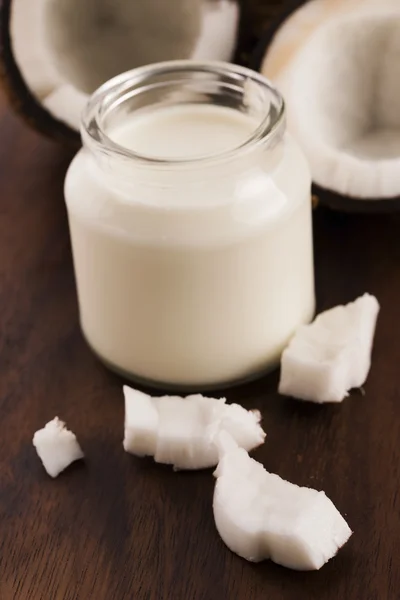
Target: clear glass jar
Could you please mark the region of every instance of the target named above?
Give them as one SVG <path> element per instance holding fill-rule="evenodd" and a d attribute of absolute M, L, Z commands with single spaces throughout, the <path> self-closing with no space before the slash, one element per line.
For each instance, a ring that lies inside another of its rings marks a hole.
<path fill-rule="evenodd" d="M 256 377 L 276 366 L 282 351 L 298 326 L 312 319 L 315 307 L 311 214 L 311 180 L 308 166 L 299 148 L 285 132 L 284 105 L 282 98 L 266 79 L 252 71 L 232 64 L 174 61 L 139 68 L 111 80 L 94 93 L 83 117 L 82 131 L 83 147 L 69 167 L 65 187 L 82 329 L 87 342 L 105 364 L 129 378 L 158 387 L 186 390 L 221 387 Z"/>

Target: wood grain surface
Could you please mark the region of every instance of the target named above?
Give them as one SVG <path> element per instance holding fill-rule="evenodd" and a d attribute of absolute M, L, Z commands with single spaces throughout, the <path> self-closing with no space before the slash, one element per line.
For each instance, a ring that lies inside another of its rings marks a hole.
<path fill-rule="evenodd" d="M 397 215 L 376 217 L 346 216 L 319 209 L 315 213 L 316 274 L 319 309 L 350 300 L 366 291 L 376 294 L 383 306 L 377 331 L 372 372 L 365 387 L 365 398 L 357 391 L 340 406 L 313 406 L 278 397 L 276 373 L 250 385 L 227 391 L 227 398 L 261 410 L 268 435 L 266 445 L 254 454 L 267 468 L 296 483 L 325 490 L 353 528 L 354 535 L 338 556 L 318 572 L 296 573 L 267 562 L 254 566 L 231 553 L 217 536 L 212 517 L 213 478 L 210 472 L 177 474 L 148 460 L 138 460 L 122 451 L 123 418 L 122 381 L 102 367 L 87 348 L 80 333 L 66 216 L 63 201 L 63 179 L 71 155 L 23 127 L 0 102 L 0 463 L 0 600 L 322 600 L 397 600 L 400 596 L 400 351 L 399 318 L 400 296 L 400 219 Z M 32 445 L 32 434 L 57 414 L 77 433 L 87 458 L 53 481 L 46 475 Z"/>

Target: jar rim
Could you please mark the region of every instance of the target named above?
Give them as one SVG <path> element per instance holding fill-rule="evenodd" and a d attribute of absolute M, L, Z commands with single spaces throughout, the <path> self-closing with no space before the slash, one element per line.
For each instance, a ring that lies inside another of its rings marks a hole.
<path fill-rule="evenodd" d="M 81 141 L 92 149 L 133 160 L 137 163 L 153 167 L 162 166 L 188 166 L 203 165 L 211 162 L 224 161 L 244 155 L 261 145 L 270 144 L 281 134 L 285 126 L 285 103 L 283 97 L 274 85 L 262 75 L 248 68 L 230 63 L 218 61 L 196 61 L 185 59 L 160 62 L 133 69 L 110 79 L 97 89 L 90 98 L 83 112 L 81 120 Z M 165 79 L 165 85 L 171 84 L 174 75 L 207 74 L 228 78 L 237 84 L 242 84 L 244 96 L 247 88 L 251 94 L 252 87 L 268 92 L 275 101 L 275 116 L 271 118 L 271 102 L 267 104 L 264 114 L 259 124 L 246 139 L 237 146 L 209 156 L 182 158 L 162 158 L 142 154 L 119 144 L 107 134 L 103 125 L 104 114 L 113 102 L 120 105 L 132 90 L 144 88 L 150 79 L 159 76 L 168 76 L 172 79 Z"/>

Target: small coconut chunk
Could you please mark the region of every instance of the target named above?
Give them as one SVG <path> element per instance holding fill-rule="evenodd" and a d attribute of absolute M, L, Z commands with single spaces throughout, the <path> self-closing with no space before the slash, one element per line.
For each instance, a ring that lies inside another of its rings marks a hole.
<path fill-rule="evenodd" d="M 217 399 L 194 395 L 184 398 L 176 396 L 152 397 L 124 385 L 125 407 L 125 431 L 123 445 L 127 452 L 140 456 L 152 456 L 156 462 L 173 465 L 175 469 L 202 469 L 216 466 L 218 459 L 217 449 L 212 440 L 221 431 L 228 431 L 238 444 L 249 451 L 264 442 L 265 434 L 260 425 L 261 416 L 258 411 L 249 411 L 236 404 L 227 405 L 225 398 Z"/>
<path fill-rule="evenodd" d="M 370 370 L 372 348 L 377 318 L 380 309 L 377 299 L 369 294 L 366 294 L 345 306 L 338 306 L 319 315 L 312 324 L 300 327 L 283 354 L 281 364 L 281 377 L 279 387 L 280 394 L 318 403 L 333 402 L 340 402 L 347 396 L 350 389 L 360 387 L 364 384 Z"/>
<path fill-rule="evenodd" d="M 222 432 L 216 438 L 220 458 L 218 466 L 214 474 L 216 481 L 213 502 L 213 508 L 215 523 L 220 536 L 229 549 L 249 561 L 258 562 L 267 558 L 286 567 L 297 570 L 318 570 L 337 553 L 338 549 L 346 543 L 352 533 L 347 523 L 324 492 L 319 492 L 310 488 L 300 487 L 266 471 L 262 465 L 251 458 L 246 451 L 238 446 L 229 434 Z"/>
<path fill-rule="evenodd" d="M 43 429 L 36 431 L 33 438 L 33 443 L 46 471 L 51 477 L 55 478 L 73 462 L 77 460 L 82 459 L 84 455 L 74 433 L 68 430 L 63 422 L 56 416 L 52 421 L 48 422 Z"/>

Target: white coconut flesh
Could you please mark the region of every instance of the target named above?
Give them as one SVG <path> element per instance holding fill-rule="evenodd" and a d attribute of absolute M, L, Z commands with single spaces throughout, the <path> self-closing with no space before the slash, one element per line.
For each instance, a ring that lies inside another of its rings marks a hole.
<path fill-rule="evenodd" d="M 221 432 L 216 438 L 220 459 L 214 475 L 217 479 L 214 492 L 213 509 L 216 527 L 223 541 L 233 552 L 254 563 L 268 558 L 286 567 L 297 570 L 318 570 L 337 553 L 340 547 L 346 543 L 352 533 L 345 520 L 325 493 L 310 488 L 300 487 L 282 479 L 278 475 L 267 472 L 262 465 L 250 457 L 244 449 L 240 448 L 226 432 Z"/>
<path fill-rule="evenodd" d="M 259 411 L 249 411 L 237 404 L 226 405 L 225 399 L 217 399 L 194 395 L 184 398 L 175 396 L 153 397 L 124 385 L 125 407 L 124 449 L 128 452 L 140 456 L 152 456 L 156 462 L 173 465 L 175 469 L 203 469 L 215 466 L 218 461 L 218 452 L 213 440 L 220 431 L 227 431 L 240 446 L 250 450 L 264 443 L 265 434 L 260 425 L 261 416 Z"/>
<path fill-rule="evenodd" d="M 332 402 L 340 402 L 347 396 L 350 389 L 360 387 L 365 383 L 371 366 L 371 355 L 377 319 L 380 308 L 377 300 L 373 295 L 366 294 L 345 306 L 338 306 L 322 313 L 309 325 L 301 326 L 282 355 L 279 393 L 300 399 L 317 403 Z"/>
<path fill-rule="evenodd" d="M 52 421 L 48 422 L 43 429 L 36 431 L 33 438 L 33 443 L 45 469 L 51 477 L 55 478 L 72 463 L 85 457 L 74 433 L 66 428 L 65 423 L 56 416 Z"/>
<path fill-rule="evenodd" d="M 324 188 L 359 200 L 396 198 L 400 194 L 400 4 L 397 0 L 311 0 L 291 15 L 277 32 L 266 54 L 261 71 L 276 83 L 286 100 L 289 129 L 301 145 L 310 163 L 314 182 Z"/>
<path fill-rule="evenodd" d="M 232 0 L 80 0 L 13 0 L 11 4 L 10 33 L 13 56 L 24 81 L 34 97 L 51 115 L 74 129 L 79 130 L 80 116 L 90 94 L 103 83 L 114 76 L 139 66 L 165 60 L 192 58 L 198 60 L 230 60 L 235 47 L 239 15 L 237 2 Z"/>

